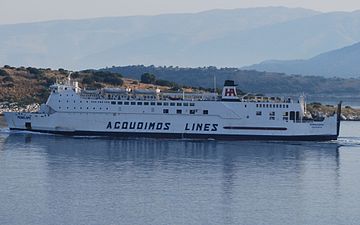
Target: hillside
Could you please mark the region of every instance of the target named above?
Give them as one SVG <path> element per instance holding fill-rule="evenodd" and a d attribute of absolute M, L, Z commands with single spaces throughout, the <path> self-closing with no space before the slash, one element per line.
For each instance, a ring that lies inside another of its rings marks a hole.
<path fill-rule="evenodd" d="M 159 67 L 151 66 L 136 65 L 128 66 L 107 68 L 103 70 L 122 74 L 127 77 L 135 79 L 139 79 L 142 74 L 147 73 L 155 74 L 158 78 L 175 82 L 184 85 L 211 88 L 214 86 L 214 77 L 216 77 L 217 88 L 221 88 L 225 80 L 229 79 L 235 81 L 240 89 L 246 92 L 259 93 L 293 94 L 297 95 L 301 93 L 312 94 L 323 94 L 331 96 L 336 95 L 360 95 L 360 78 L 353 78 L 349 79 L 339 78 L 327 78 L 315 76 L 286 75 L 282 73 L 261 72 L 246 70 L 242 70 L 235 68 L 224 68 L 208 67 L 192 68 L 170 67 Z"/>
<path fill-rule="evenodd" d="M 45 102 L 49 94 L 49 86 L 53 84 L 56 80 L 63 81 L 67 78 L 69 72 L 63 69 L 56 70 L 46 69 L 41 69 L 30 67 L 20 67 L 18 68 L 7 66 L 0 68 L 0 103 L 6 102 L 11 103 L 16 103 L 20 105 L 25 105 L 35 103 L 41 103 Z M 125 79 L 119 74 L 91 71 L 84 71 L 80 72 L 74 72 L 71 77 L 79 81 L 82 88 L 96 88 L 118 86 L 131 86 L 134 80 L 129 79 Z"/>
<path fill-rule="evenodd" d="M 265 61 L 261 63 L 246 67 L 243 67 L 243 69 L 251 69 L 261 71 L 276 72 L 280 72 L 290 74 L 315 75 L 323 76 L 328 77 L 360 77 L 360 66 L 359 62 L 360 56 L 360 42 L 356 43 L 356 44 L 339 49 L 327 52 L 306 60 L 273 60 Z"/>
<path fill-rule="evenodd" d="M 15 103 L 18 105 L 23 106 L 35 103 L 44 103 L 48 97 L 49 93 L 49 86 L 55 83 L 56 81 L 63 82 L 68 78 L 69 71 L 62 69 L 55 70 L 29 67 L 21 67 L 17 68 L 8 66 L 0 68 L 0 103 Z M 156 84 L 146 83 L 142 83 L 138 80 L 124 77 L 119 73 L 91 70 L 71 72 L 71 78 L 79 82 L 79 87 L 87 89 L 99 89 L 105 87 L 120 87 L 134 89 L 159 89 L 163 91 L 170 91 L 174 88 L 178 88 L 176 84 L 163 80 L 156 80 Z M 189 92 L 197 90 L 192 88 L 187 87 L 183 90 Z"/>

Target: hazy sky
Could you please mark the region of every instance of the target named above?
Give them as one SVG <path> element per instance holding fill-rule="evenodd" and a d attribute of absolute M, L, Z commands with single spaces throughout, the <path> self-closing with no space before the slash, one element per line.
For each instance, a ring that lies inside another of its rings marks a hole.
<path fill-rule="evenodd" d="M 114 16 L 141 15 L 150 15 L 167 13 L 186 12 L 196 12 L 210 9 L 221 8 L 225 9 L 254 7 L 265 6 L 276 6 L 299 7 L 307 8 L 326 12 L 329 11 L 352 11 L 360 9 L 360 0 L 0 0 L 0 24 L 27 22 L 60 19 L 73 19 L 99 17 Z"/>

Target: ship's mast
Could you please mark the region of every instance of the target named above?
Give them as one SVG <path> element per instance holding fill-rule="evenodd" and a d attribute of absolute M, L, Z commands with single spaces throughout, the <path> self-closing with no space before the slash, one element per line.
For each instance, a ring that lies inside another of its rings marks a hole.
<path fill-rule="evenodd" d="M 71 83 L 71 76 L 72 72 L 69 72 L 67 80 L 67 85 L 69 85 L 70 87 Z"/>
<path fill-rule="evenodd" d="M 216 86 L 216 75 L 214 75 L 214 96 L 215 102 L 217 99 Z"/>

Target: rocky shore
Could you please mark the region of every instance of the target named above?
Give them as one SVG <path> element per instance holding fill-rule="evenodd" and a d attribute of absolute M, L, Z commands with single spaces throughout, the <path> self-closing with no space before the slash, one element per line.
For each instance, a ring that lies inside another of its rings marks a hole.
<path fill-rule="evenodd" d="M 3 115 L 4 112 L 35 112 L 39 110 L 40 106 L 40 105 L 36 103 L 28 105 L 22 106 L 16 103 L 12 103 L 5 102 L 1 103 L 0 104 L 0 115 Z"/>
<path fill-rule="evenodd" d="M 316 117 L 327 116 L 331 115 L 335 113 L 337 109 L 337 106 L 329 105 L 323 105 L 320 103 L 309 103 L 311 104 L 307 104 L 307 106 L 306 110 L 313 118 Z M 349 106 L 343 106 L 341 110 L 341 118 L 342 120 L 351 121 L 360 121 L 360 109 L 355 109 Z"/>

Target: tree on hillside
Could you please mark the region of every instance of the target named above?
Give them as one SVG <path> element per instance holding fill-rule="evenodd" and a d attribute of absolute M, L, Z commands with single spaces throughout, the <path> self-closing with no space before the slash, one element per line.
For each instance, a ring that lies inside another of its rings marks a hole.
<path fill-rule="evenodd" d="M 41 75 L 42 73 L 43 72 L 39 69 L 31 67 L 27 67 L 26 70 L 31 74 L 37 75 Z"/>
<path fill-rule="evenodd" d="M 8 76 L 8 72 L 7 74 L 6 70 L 0 69 L 0 76 Z"/>
<path fill-rule="evenodd" d="M 154 74 L 146 73 L 145 73 L 141 75 L 141 83 L 151 84 L 155 84 L 156 80 L 156 78 Z"/>

